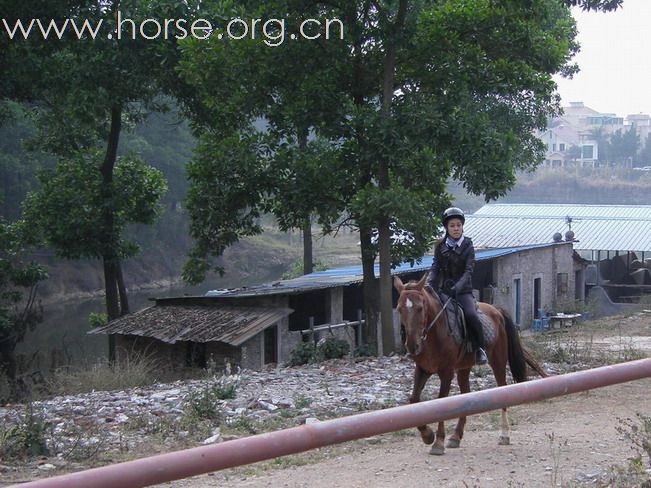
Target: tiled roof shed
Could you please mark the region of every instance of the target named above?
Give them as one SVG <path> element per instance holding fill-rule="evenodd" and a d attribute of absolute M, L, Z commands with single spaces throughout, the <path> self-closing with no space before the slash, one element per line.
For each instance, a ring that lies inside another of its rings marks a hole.
<path fill-rule="evenodd" d="M 256 334 L 290 314 L 293 309 L 278 307 L 246 307 L 198 305 L 176 305 L 155 305 L 112 321 L 106 325 L 92 330 L 92 334 L 100 333 L 130 335 L 153 338 L 172 344 L 178 341 L 205 342 L 223 342 L 237 347 Z"/>
<path fill-rule="evenodd" d="M 348 266 L 313 273 L 293 279 L 250 287 L 212 291 L 201 297 L 177 297 L 156 299 L 156 305 L 114 320 L 104 326 L 91 330 L 90 334 L 119 334 L 154 338 L 172 344 L 179 341 L 208 342 L 216 341 L 238 346 L 266 328 L 276 323 L 293 312 L 292 308 L 268 306 L 248 306 L 220 303 L 219 297 L 232 298 L 263 297 L 281 294 L 288 295 L 361 283 L 363 279 L 362 266 Z M 480 262 L 528 250 L 559 245 L 571 245 L 568 243 L 546 243 L 498 249 L 477 249 L 476 260 Z M 418 263 L 405 263 L 391 271 L 395 275 L 426 271 L 432 266 L 432 256 L 426 256 Z"/>

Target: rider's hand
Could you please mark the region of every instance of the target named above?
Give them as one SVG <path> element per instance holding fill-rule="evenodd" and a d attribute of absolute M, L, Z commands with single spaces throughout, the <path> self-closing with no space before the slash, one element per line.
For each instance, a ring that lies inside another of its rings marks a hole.
<path fill-rule="evenodd" d="M 454 298 L 456 298 L 457 292 L 456 286 L 452 286 L 449 291 L 449 295 Z"/>

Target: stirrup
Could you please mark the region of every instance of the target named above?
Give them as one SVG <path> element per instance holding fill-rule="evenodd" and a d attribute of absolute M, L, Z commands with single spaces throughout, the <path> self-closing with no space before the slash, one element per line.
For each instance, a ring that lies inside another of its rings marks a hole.
<path fill-rule="evenodd" d="M 476 352 L 476 361 L 475 361 L 477 365 L 484 365 L 488 363 L 488 360 L 485 352 L 483 348 L 478 348 Z"/>

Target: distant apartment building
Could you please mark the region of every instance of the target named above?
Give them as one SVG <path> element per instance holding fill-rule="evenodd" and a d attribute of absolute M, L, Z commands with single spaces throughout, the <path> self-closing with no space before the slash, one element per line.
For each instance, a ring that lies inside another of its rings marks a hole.
<path fill-rule="evenodd" d="M 628 115 L 625 119 L 612 113 L 602 113 L 584 105 L 584 102 L 571 102 L 569 107 L 564 107 L 564 115 L 550 120 L 548 128 L 536 135 L 546 144 L 546 153 L 543 165 L 553 167 L 582 166 L 598 167 L 601 163 L 599 159 L 599 140 L 609 136 L 620 130 L 624 132 L 634 128 L 640 139 L 640 144 L 643 146 L 649 133 L 651 133 L 651 117 L 646 114 Z"/>

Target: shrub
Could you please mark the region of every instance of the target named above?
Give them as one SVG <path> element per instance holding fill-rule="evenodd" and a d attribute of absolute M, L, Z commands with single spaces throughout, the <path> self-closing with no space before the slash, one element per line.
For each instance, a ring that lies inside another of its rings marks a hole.
<path fill-rule="evenodd" d="M 185 409 L 188 414 L 202 419 L 221 420 L 222 414 L 219 404 L 221 400 L 236 398 L 236 393 L 239 382 L 239 377 L 235 376 L 222 376 L 215 379 L 209 384 L 203 388 L 189 393 L 185 400 Z"/>
<path fill-rule="evenodd" d="M 354 357 L 372 357 L 377 355 L 376 350 L 374 345 L 365 343 L 356 347 L 354 351 Z"/>
<path fill-rule="evenodd" d="M 320 356 L 325 359 L 337 359 L 342 358 L 350 352 L 350 346 L 347 341 L 334 337 L 329 337 L 324 340 L 319 342 L 318 351 Z"/>
<path fill-rule="evenodd" d="M 9 459 L 31 457 L 49 454 L 45 436 L 47 427 L 41 414 L 34 411 L 32 404 L 29 402 L 25 413 L 20 415 L 20 421 L 17 425 L 9 426 L 5 424 L 0 425 L 0 459 Z"/>
<path fill-rule="evenodd" d="M 290 366 L 297 366 L 317 362 L 318 360 L 318 354 L 317 349 L 313 342 L 303 342 L 298 344 L 290 353 L 287 365 Z"/>

